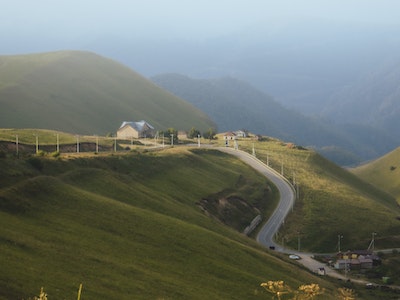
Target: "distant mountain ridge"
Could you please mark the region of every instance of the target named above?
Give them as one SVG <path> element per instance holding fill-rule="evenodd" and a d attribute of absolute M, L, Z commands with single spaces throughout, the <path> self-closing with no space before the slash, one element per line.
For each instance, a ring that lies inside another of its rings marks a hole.
<path fill-rule="evenodd" d="M 366 125 L 339 126 L 322 119 L 307 117 L 295 111 L 285 108 L 268 95 L 245 82 L 234 78 L 228 77 L 217 79 L 194 79 L 180 74 L 163 74 L 150 78 L 158 85 L 185 99 L 204 111 L 214 119 L 221 131 L 245 129 L 258 134 L 268 135 L 305 146 L 311 146 L 328 158 L 341 165 L 350 165 L 382 155 L 395 148 L 395 143 L 392 138 L 377 130 Z"/>
<path fill-rule="evenodd" d="M 72 51 L 55 52 L 25 55 L 9 56 L 0 56 L 0 127 L 7 128 L 38 128 L 59 130 L 82 134 L 103 134 L 116 131 L 123 121 L 134 121 L 145 120 L 159 130 L 164 130 L 170 127 L 186 130 L 195 127 L 201 130 L 207 130 L 211 127 L 215 127 L 215 123 L 204 113 L 187 102 L 162 89 L 147 79 L 125 66 L 114 61 L 90 52 Z"/>
<path fill-rule="evenodd" d="M 321 115 L 334 119 L 338 123 L 368 124 L 374 127 L 390 133 L 397 139 L 400 139 L 400 132 L 398 129 L 400 126 L 400 60 L 383 64 L 377 69 L 362 77 L 357 81 L 339 90 L 331 96 L 325 108 L 321 111 Z"/>

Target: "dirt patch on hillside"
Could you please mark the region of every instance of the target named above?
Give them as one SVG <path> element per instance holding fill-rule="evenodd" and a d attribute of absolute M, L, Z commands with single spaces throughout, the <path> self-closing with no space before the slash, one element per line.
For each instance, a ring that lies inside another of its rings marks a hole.
<path fill-rule="evenodd" d="M 230 196 L 223 195 L 224 193 L 219 194 L 210 196 L 199 201 L 198 205 L 200 206 L 204 213 L 208 215 L 217 219 L 223 223 L 241 232 L 247 227 L 256 216 L 260 214 L 259 209 L 250 204 L 244 199 L 238 196 L 234 195 L 228 195 Z"/>

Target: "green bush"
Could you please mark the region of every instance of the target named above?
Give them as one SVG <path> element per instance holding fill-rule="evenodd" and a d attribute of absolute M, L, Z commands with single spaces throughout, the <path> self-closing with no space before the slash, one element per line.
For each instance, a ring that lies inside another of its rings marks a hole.
<path fill-rule="evenodd" d="M 29 164 L 30 164 L 36 169 L 40 171 L 43 169 L 43 164 L 42 160 L 36 157 L 32 157 L 27 160 Z"/>
<path fill-rule="evenodd" d="M 42 150 L 39 150 L 36 154 L 37 156 L 41 156 L 42 157 L 46 155 L 46 152 Z"/>
<path fill-rule="evenodd" d="M 51 156 L 55 158 L 59 157 L 60 156 L 60 152 L 59 151 L 55 151 L 51 153 Z"/>

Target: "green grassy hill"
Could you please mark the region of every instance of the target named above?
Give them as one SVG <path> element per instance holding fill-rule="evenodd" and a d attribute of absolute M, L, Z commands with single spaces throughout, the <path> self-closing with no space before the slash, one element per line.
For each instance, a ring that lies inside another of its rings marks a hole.
<path fill-rule="evenodd" d="M 373 185 L 376 186 L 389 193 L 396 198 L 399 205 L 400 203 L 400 147 L 394 150 L 378 159 L 353 169 L 351 171 L 358 176 L 362 178 Z"/>
<path fill-rule="evenodd" d="M 343 235 L 342 245 L 343 249 L 367 249 L 371 240 L 371 233 L 376 232 L 380 233 L 376 236 L 375 249 L 398 248 L 400 243 L 400 208 L 395 198 L 384 191 L 359 178 L 345 169 L 340 167 L 326 159 L 314 151 L 302 148 L 273 139 L 258 141 L 251 138 L 238 140 L 239 148 L 251 153 L 254 146 L 257 157 L 281 173 L 291 181 L 295 181 L 299 188 L 299 198 L 280 231 L 277 237 L 278 241 L 292 248 L 297 249 L 299 235 L 301 240 L 301 249 L 308 251 L 322 253 L 333 253 L 337 251 L 338 234 Z"/>
<path fill-rule="evenodd" d="M 266 220 L 277 204 L 277 191 L 268 181 L 246 165 L 231 156 L 212 150 L 178 147 L 151 152 L 138 145 L 133 152 L 65 154 L 58 158 L 47 156 L 25 156 L 15 160 L 13 153 L 2 151 L 0 158 L 0 253 L 7 259 L 0 260 L 0 299 L 25 299 L 37 295 L 42 285 L 51 299 L 74 299 L 80 282 L 84 284 L 84 299 L 205 299 L 264 299 L 272 296 L 260 288 L 260 283 L 270 280 L 283 280 L 293 288 L 306 283 L 318 283 L 326 289 L 323 299 L 330 299 L 341 282 L 329 282 L 310 274 L 282 255 L 262 249 L 253 239 L 244 236 L 240 233 L 259 212 Z M 331 253 L 336 251 L 337 234 L 343 234 L 342 245 L 343 249 L 367 249 L 372 232 L 377 232 L 375 249 L 398 247 L 400 230 L 399 209 L 394 198 L 325 159 L 313 151 L 268 138 L 258 141 L 250 138 L 238 140 L 240 149 L 251 152 L 253 144 L 258 157 L 299 185 L 300 196 L 277 236 L 277 240 L 296 250 L 300 232 L 302 250 Z M 398 285 L 398 264 L 393 262 L 374 273 L 379 277 L 371 279 L 379 282 L 381 276 L 390 275 Z M 361 288 L 357 290 L 361 299 L 376 299 L 382 296 L 379 291 L 366 291 Z M 48 144 L 54 139 L 54 132 L 40 131 Z M 31 135 L 30 130 L 17 131 L 20 136 Z M 74 141 L 74 136 L 60 135 L 64 139 Z M 212 143 L 224 143 L 220 137 Z"/>
<path fill-rule="evenodd" d="M 72 51 L 62 51 L 58 52 L 12 56 L 0 56 L 0 128 L 37 128 L 50 129 L 82 134 L 97 134 L 104 135 L 110 132 L 115 132 L 123 121 L 138 121 L 143 119 L 147 121 L 159 130 L 164 130 L 170 127 L 180 130 L 188 130 L 193 127 L 203 131 L 216 125 L 202 112 L 183 100 L 158 87 L 130 69 L 116 62 L 92 53 Z"/>
<path fill-rule="evenodd" d="M 219 195 L 220 199 L 240 198 L 247 203 L 263 202 L 262 213 L 268 215 L 276 203 L 276 194 L 267 181 L 241 162 L 227 155 L 214 151 L 189 151 L 176 148 L 156 153 L 143 153 L 85 157 L 73 156 L 56 159 L 48 157 L 32 157 L 25 159 L 0 158 L 0 251 L 3 258 L 0 262 L 0 299 L 26 299 L 38 294 L 39 288 L 43 286 L 51 299 L 74 299 L 79 283 L 83 283 L 83 299 L 264 299 L 271 296 L 260 288 L 260 283 L 270 280 L 283 280 L 294 287 L 307 283 L 316 282 L 327 289 L 327 300 L 333 292 L 334 285 L 304 271 L 294 264 L 269 254 L 252 240 L 231 229 L 200 207 L 199 201 Z"/>

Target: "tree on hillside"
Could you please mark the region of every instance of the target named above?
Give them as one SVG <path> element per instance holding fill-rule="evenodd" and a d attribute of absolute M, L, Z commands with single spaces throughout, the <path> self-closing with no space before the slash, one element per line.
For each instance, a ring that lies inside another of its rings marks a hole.
<path fill-rule="evenodd" d="M 161 132 L 161 134 L 164 134 L 164 138 L 172 139 L 170 138 L 173 137 L 173 139 L 174 143 L 178 141 L 178 131 L 176 129 L 172 128 L 169 128 L 165 131 Z"/>
<path fill-rule="evenodd" d="M 207 139 L 208 138 L 210 140 L 215 138 L 216 132 L 214 128 L 210 128 L 205 132 L 203 133 L 203 137 Z"/>
<path fill-rule="evenodd" d="M 188 134 L 188 137 L 191 138 L 196 138 L 200 135 L 201 135 L 200 131 L 196 129 L 193 127 L 192 127 Z"/>

